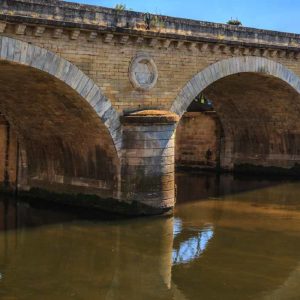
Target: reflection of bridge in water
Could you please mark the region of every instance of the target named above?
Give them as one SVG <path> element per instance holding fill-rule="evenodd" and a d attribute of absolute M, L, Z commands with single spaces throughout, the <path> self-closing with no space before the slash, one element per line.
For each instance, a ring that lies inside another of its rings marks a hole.
<path fill-rule="evenodd" d="M 222 292 L 234 299 L 234 293 L 241 293 L 243 289 L 256 298 L 273 299 L 268 297 L 285 294 L 286 289 L 292 295 L 298 292 L 297 280 L 299 273 L 295 257 L 284 260 L 284 265 L 279 262 L 291 253 L 296 253 L 299 243 L 295 236 L 286 236 L 282 239 L 281 232 L 275 226 L 275 232 L 268 232 L 267 238 L 263 231 L 264 224 L 273 221 L 265 217 L 256 223 L 259 233 L 243 228 L 238 228 L 230 211 L 212 201 L 210 205 L 222 210 L 222 214 L 214 214 L 208 203 L 197 208 L 196 204 L 186 205 L 180 208 L 179 214 L 177 218 L 128 220 L 102 222 L 78 221 L 78 216 L 30 208 L 24 204 L 16 205 L 0 202 L 0 263 L 1 283 L 0 298 L 4 292 L 16 295 L 43 286 L 43 291 L 50 294 L 56 291 L 56 300 L 61 295 L 68 299 L 67 291 L 91 299 L 165 299 L 195 299 L 195 292 L 207 299 L 215 291 Z M 266 278 L 253 289 L 253 283 L 257 277 Z M 243 226 L 251 221 L 249 215 L 245 214 Z M 258 215 L 260 208 L 255 208 Z M 274 277 L 269 280 L 270 273 Z"/>

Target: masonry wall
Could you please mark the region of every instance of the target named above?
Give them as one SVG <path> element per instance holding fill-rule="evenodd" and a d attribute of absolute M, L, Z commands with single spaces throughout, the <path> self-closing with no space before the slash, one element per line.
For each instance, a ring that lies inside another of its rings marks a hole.
<path fill-rule="evenodd" d="M 290 171 L 299 173 L 300 151 L 300 123 L 299 119 L 300 109 L 300 95 L 288 85 L 275 78 L 256 74 L 244 73 L 226 77 L 216 82 L 203 91 L 207 97 L 212 100 L 221 122 L 223 131 L 222 147 L 220 163 L 223 169 L 242 171 L 254 171 L 256 172 L 261 170 L 276 173 L 281 169 L 282 172 Z"/>
<path fill-rule="evenodd" d="M 177 166 L 188 166 L 208 168 L 216 168 L 219 159 L 220 151 L 220 125 L 216 113 L 213 111 L 208 111 L 206 112 L 186 112 L 183 116 L 177 128 L 176 137 L 176 162 Z M 210 159 L 207 159 L 206 155 L 208 150 L 210 150 L 212 154 Z"/>
<path fill-rule="evenodd" d="M 76 65 L 95 81 L 111 101 L 116 109 L 121 113 L 127 110 L 154 108 L 169 109 L 179 92 L 194 75 L 214 62 L 231 57 L 244 55 L 243 51 L 232 52 L 227 48 L 223 51 L 204 48 L 189 49 L 185 47 L 178 48 L 176 43 L 171 43 L 167 49 L 160 42 L 153 47 L 145 43 L 139 45 L 131 38 L 123 45 L 116 36 L 111 42 L 105 42 L 104 37 L 99 35 L 93 42 L 87 41 L 87 33 L 82 32 L 76 40 L 70 39 L 70 33 L 66 29 L 60 38 L 53 38 L 53 29 L 47 29 L 41 37 L 34 36 L 34 28 L 27 27 L 24 35 L 16 35 L 14 25 L 8 25 L 3 35 L 26 41 L 50 50 L 58 54 Z M 157 85 L 149 91 L 136 90 L 129 81 L 128 68 L 133 57 L 141 51 L 148 53 L 154 58 L 159 73 Z M 232 160 L 235 150 L 231 150 L 224 154 L 223 161 L 227 161 L 225 167 L 232 168 L 237 160 L 239 165 L 244 163 L 248 164 L 253 162 L 260 165 L 267 155 L 263 155 L 261 161 L 253 160 L 246 160 L 250 156 L 255 157 L 257 148 L 253 142 L 252 148 L 247 148 L 247 152 L 238 154 L 238 158 Z M 278 56 L 268 57 L 268 52 L 266 57 L 279 62 L 300 76 L 300 67 L 299 60 L 293 56 Z M 298 157 L 293 156 L 293 161 L 288 157 L 290 164 L 281 164 L 282 161 L 286 160 L 284 156 L 280 156 L 276 154 L 277 166 L 292 167 L 299 161 Z M 198 158 L 194 158 L 194 161 L 203 161 L 203 154 L 198 154 Z M 224 99 L 216 99 L 220 102 L 224 102 L 224 108 L 232 107 L 225 104 Z M 226 144 L 234 143 L 228 134 L 229 139 L 225 140 Z M 278 117 L 283 119 L 288 116 L 283 112 Z M 258 96 L 253 95 L 253 101 L 260 101 Z M 249 108 L 244 106 L 245 117 L 250 115 L 246 112 Z M 269 93 L 275 88 L 266 89 L 265 93 Z M 228 115 L 232 113 L 232 109 L 223 113 Z M 271 159 L 268 165 L 272 165 L 275 160 Z M 190 158 L 186 157 L 182 159 L 189 162 Z M 240 126 L 245 133 L 246 127 Z M 250 155 L 248 149 L 254 149 Z M 226 122 L 230 127 L 233 122 Z M 231 89 L 227 87 L 229 95 Z M 261 56 L 254 53 L 250 55 Z M 278 84 L 276 88 L 282 88 Z M 239 119 L 244 120 L 242 115 Z M 23 95 L 17 98 L 22 99 Z M 23 110 L 20 114 L 24 114 Z"/>
<path fill-rule="evenodd" d="M 158 38 L 154 41 L 146 37 L 141 43 L 137 43 L 137 37 L 129 36 L 125 37 L 121 35 L 115 35 L 106 40 L 106 34 L 98 32 L 98 36 L 90 42 L 88 39 L 90 32 L 81 31 L 77 39 L 71 39 L 72 31 L 70 27 L 64 28 L 61 36 L 54 36 L 54 28 L 47 28 L 41 36 L 36 36 L 34 26 L 27 26 L 24 32 L 16 35 L 16 24 L 7 24 L 5 30 L 1 35 L 25 41 L 52 51 L 74 64 L 94 80 L 114 106 L 120 113 L 130 110 L 152 108 L 169 110 L 174 100 L 180 91 L 193 76 L 215 62 L 231 57 L 250 56 L 263 56 L 282 64 L 300 76 L 300 62 L 296 55 L 283 51 L 283 55 L 278 55 L 271 51 L 261 51 L 254 46 L 236 47 L 214 47 L 215 43 L 207 44 L 198 44 L 194 47 L 190 47 L 175 40 L 171 40 L 169 45 L 164 44 L 167 40 Z M 152 56 L 157 66 L 158 72 L 158 78 L 157 85 L 149 91 L 136 90 L 129 81 L 128 70 L 131 60 L 140 52 L 145 52 Z M 203 153 L 194 154 L 194 161 L 203 161 Z M 233 151 L 228 154 L 231 168 L 234 163 L 231 159 Z M 101 139 L 101 149 L 103 149 L 103 133 L 98 138 Z M 68 129 L 72 130 L 71 126 L 61 126 Z M 24 111 L 19 110 L 19 115 L 23 115 Z M 254 154 L 256 144 L 253 143 Z M 181 160 L 191 160 L 186 157 Z M 84 177 L 89 172 L 83 172 Z M 24 99 L 22 95 L 17 99 Z M 24 107 L 28 107 L 24 100 Z M 183 31 L 182 36 L 188 33 Z M 18 119 L 17 113 L 14 119 Z M 41 94 L 40 99 L 45 97 Z M 208 35 L 207 39 L 213 37 Z M 34 81 L 32 87 L 36 86 Z M 28 115 L 23 117 L 29 119 Z M 280 117 L 284 117 L 284 112 Z"/>
<path fill-rule="evenodd" d="M 45 33 L 40 37 L 34 36 L 34 28 L 27 27 L 24 35 L 16 35 L 14 25 L 8 25 L 3 35 L 25 41 L 50 50 L 58 54 L 76 65 L 95 81 L 117 110 L 121 112 L 128 109 L 157 108 L 169 110 L 174 100 L 180 91 L 193 76 L 211 64 L 220 60 L 236 56 L 251 55 L 260 56 L 259 52 L 251 54 L 241 51 L 231 52 L 229 48 L 223 50 L 197 47 L 189 49 L 184 45 L 178 48 L 178 43 L 172 42 L 166 49 L 160 41 L 156 44 L 152 46 L 148 43 L 137 44 L 135 39 L 130 37 L 126 43 L 121 43 L 121 37 L 114 37 L 110 42 L 105 42 L 104 35 L 99 35 L 94 41 L 88 41 L 88 33 L 82 32 L 76 40 L 70 39 L 70 31 L 65 30 L 60 38 L 53 38 L 53 29 L 46 29 Z M 146 52 L 152 56 L 157 66 L 159 75 L 157 85 L 149 91 L 144 91 L 136 90 L 132 85 L 129 79 L 128 70 L 130 63 L 134 56 L 140 52 Z M 299 60 L 294 57 L 278 56 L 269 57 L 267 52 L 266 57 L 279 62 L 300 76 L 300 65 Z"/>
<path fill-rule="evenodd" d="M 9 125 L 2 115 L 0 115 L 0 187 L 1 185 L 3 188 L 5 181 L 10 189 L 14 186 L 16 180 L 17 164 L 17 139 L 15 134 L 13 130 Z"/>

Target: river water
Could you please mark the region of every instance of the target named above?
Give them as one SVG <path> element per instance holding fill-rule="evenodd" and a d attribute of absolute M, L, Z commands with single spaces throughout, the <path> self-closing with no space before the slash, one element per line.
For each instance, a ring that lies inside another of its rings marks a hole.
<path fill-rule="evenodd" d="M 93 216 L 89 213 L 76 211 L 64 212 L 62 208 L 44 208 L 0 196 L 0 300 L 6 300 L 54 300 L 81 299 L 85 300 L 102 299 L 130 299 L 134 300 L 165 299 L 191 300 L 196 299 L 231 299 L 300 299 L 300 181 L 293 180 L 240 177 L 235 179 L 232 175 L 196 174 L 186 174 L 182 173 L 177 175 L 178 202 L 176 206 L 174 217 L 158 217 L 131 219 L 123 219 L 107 216 Z"/>

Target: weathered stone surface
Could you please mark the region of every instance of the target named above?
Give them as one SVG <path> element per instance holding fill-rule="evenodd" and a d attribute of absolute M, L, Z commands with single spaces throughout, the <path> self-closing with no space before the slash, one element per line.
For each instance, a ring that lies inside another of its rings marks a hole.
<path fill-rule="evenodd" d="M 148 125 L 153 124 L 156 126 L 161 124 L 165 124 L 169 125 L 177 123 L 179 120 L 179 118 L 177 114 L 171 113 L 169 111 L 149 110 L 142 110 L 144 111 L 140 111 L 126 115 L 121 117 L 121 122 L 124 124 L 139 124 L 143 126 L 141 130 L 145 129 L 143 125 L 150 126 Z"/>
<path fill-rule="evenodd" d="M 17 148 L 17 137 L 14 131 L 6 120 L 3 115 L 0 115 L 0 139 L 1 143 L 0 144 L 0 183 L 1 187 L 10 188 L 8 189 L 13 189 L 16 182 L 16 177 L 17 171 L 16 158 L 18 149 Z"/>
<path fill-rule="evenodd" d="M 244 165 L 266 167 L 274 167 L 286 169 L 293 169 L 299 162 L 300 157 L 299 149 L 299 145 L 300 122 L 298 117 L 300 113 L 300 96 L 292 87 L 271 76 L 247 73 L 243 73 L 225 78 L 216 82 L 204 90 L 204 94 L 213 101 L 223 132 L 223 136 L 219 143 L 220 161 L 221 167 L 227 169 L 240 169 L 239 166 Z M 216 136 L 210 140 L 217 139 Z"/>
<path fill-rule="evenodd" d="M 142 158 L 149 157 L 157 157 L 155 156 L 163 157 L 167 157 L 172 155 L 173 153 L 174 155 L 174 148 L 160 149 L 153 149 L 149 148 L 151 149 L 123 149 L 123 153 L 126 152 L 126 156 L 129 157 L 138 157 Z"/>
<path fill-rule="evenodd" d="M 198 167 L 206 169 L 214 168 L 218 167 L 220 156 L 221 124 L 215 111 L 209 111 L 207 112 L 188 112 L 184 114 L 176 130 L 176 165 L 184 167 Z M 211 157 L 207 157 L 207 152 L 209 149 L 211 153 Z"/>
<path fill-rule="evenodd" d="M 51 188 L 63 192 L 97 193 L 142 205 L 142 210 L 160 212 L 173 206 L 174 197 L 162 194 L 147 198 L 147 192 L 171 191 L 174 184 L 173 174 L 175 130 L 176 124 L 197 95 L 203 91 L 213 98 L 225 134 L 222 142 L 220 159 L 223 167 L 231 169 L 235 166 L 255 165 L 291 168 L 299 163 L 299 117 L 300 68 L 299 63 L 300 35 L 261 30 L 166 17 L 163 28 L 153 27 L 146 29 L 143 14 L 126 11 L 116 14 L 115 10 L 99 7 L 78 5 L 62 1 L 22 0 L 12 0 L 0 2 L 0 82 L 1 92 L 0 111 L 4 114 L 21 144 L 22 162 L 20 181 L 23 187 Z M 203 157 L 203 148 L 215 144 L 212 126 L 206 136 L 199 132 L 200 120 L 196 120 L 180 133 L 184 137 L 178 139 L 181 158 L 187 145 L 192 148 L 190 158 L 199 161 L 199 156 Z M 129 72 L 130 62 L 142 52 L 151 58 L 157 67 L 155 71 L 142 65 L 135 69 L 136 74 L 142 82 L 150 83 L 157 74 L 157 81 L 150 90 L 136 89 L 130 81 Z M 165 111 L 159 115 L 150 115 L 148 110 Z M 241 86 L 242 76 L 248 76 L 247 83 Z M 126 114 L 143 110 L 149 113 L 133 113 L 129 118 Z M 259 75 L 261 80 L 256 81 L 257 87 L 252 84 Z M 136 194 L 130 197 L 130 191 Z"/>
<path fill-rule="evenodd" d="M 34 68 L 42 70 L 52 75 L 55 75 L 58 79 L 62 80 L 73 89 L 77 91 L 79 94 L 88 92 L 84 89 L 89 81 L 90 84 L 87 88 L 91 91 L 91 81 L 80 69 L 54 54 L 46 49 L 22 42 L 12 38 L 0 37 L 1 41 L 1 45 L 0 58 L 9 61 L 22 63 Z M 105 124 L 107 124 L 107 118 L 114 116 L 115 120 L 119 116 L 112 107 L 110 102 L 103 95 L 99 88 L 94 84 L 94 89 L 98 94 L 96 111 Z M 111 122 L 108 131 L 113 132 L 119 128 L 118 122 Z M 110 112 L 109 116 L 103 116 L 109 110 Z"/>
<path fill-rule="evenodd" d="M 0 110 L 6 116 L 11 128 L 11 134 L 9 154 L 11 160 L 7 167 L 5 160 L 0 159 L 0 173 L 4 174 L 5 169 L 9 169 L 9 182 L 15 189 L 16 175 L 16 169 L 19 168 L 18 188 L 25 190 L 39 188 L 54 192 L 76 194 L 76 193 L 93 194 L 106 198 L 112 198 L 117 188 L 119 161 L 114 145 L 113 140 L 101 119 L 88 103 L 74 90 L 58 79 L 42 71 L 22 65 L 18 65 L 1 61 L 0 66 L 1 70 L 0 81 L 1 90 L 0 105 Z M 1 134 L 1 144 L 6 145 L 6 135 Z M 17 139 L 20 145 L 20 152 L 16 155 Z M 0 177 L 0 182 L 4 179 Z"/>
<path fill-rule="evenodd" d="M 126 168 L 126 174 L 135 176 L 138 174 L 143 177 L 144 176 L 149 176 L 156 175 L 161 176 L 159 175 L 173 173 L 174 171 L 174 162 L 173 160 L 172 164 L 150 165 L 145 165 L 147 164 L 135 166 L 137 165 L 129 165 L 130 161 L 126 160 L 127 167 Z"/>
<path fill-rule="evenodd" d="M 238 57 L 224 60 L 211 65 L 193 77 L 190 82 L 188 82 L 177 97 L 172 105 L 171 110 L 181 116 L 186 111 L 188 107 L 198 94 L 202 92 L 204 89 L 220 79 L 230 75 L 242 73 L 253 72 L 271 75 L 278 78 L 294 87 L 296 90 L 299 86 L 299 77 L 288 69 L 281 65 L 273 61 L 264 58 L 248 57 Z M 192 84 L 196 81 L 200 81 L 201 79 L 205 79 L 205 83 L 201 85 Z M 255 71 L 253 68 L 255 65 Z M 297 90 L 298 94 L 300 90 Z"/>
<path fill-rule="evenodd" d="M 152 125 L 150 128 L 148 125 L 148 131 L 134 131 L 128 130 L 126 135 L 129 140 L 133 139 L 144 140 L 161 140 L 168 136 L 170 140 L 174 140 L 175 136 L 174 135 L 174 130 L 172 131 L 149 131 L 154 129 L 153 128 Z M 137 129 L 141 129 L 140 127 Z M 170 127 L 173 128 L 173 127 L 174 126 Z M 163 129 L 161 128 L 160 128 L 161 130 Z"/>
<path fill-rule="evenodd" d="M 162 124 L 162 113 L 153 111 L 154 112 L 141 112 L 137 114 L 133 114 L 134 118 L 134 122 L 130 119 L 129 123 L 127 119 L 132 117 L 130 116 L 124 117 L 122 121 L 123 125 L 123 148 L 121 176 L 121 196 L 123 200 L 129 202 L 136 201 L 144 204 L 156 210 L 160 208 L 162 213 L 173 208 L 175 201 L 174 176 L 174 134 L 176 124 L 170 125 L 175 122 L 167 117 Z M 153 131 L 140 131 L 139 126 L 148 127 Z M 162 139 L 157 139 L 158 132 L 154 131 L 154 128 L 160 129 L 159 133 Z M 155 124 L 155 120 L 161 125 Z M 173 132 L 169 130 L 173 127 Z M 141 117 L 141 121 L 137 120 Z M 131 130 L 135 127 L 135 131 Z M 148 124 L 146 122 L 148 117 Z"/>
<path fill-rule="evenodd" d="M 131 139 L 126 138 L 124 141 L 123 145 L 125 149 L 145 149 L 149 148 L 156 149 L 161 149 L 174 148 L 175 146 L 175 144 L 174 139 L 170 140 L 166 139 L 155 139 L 145 140 Z M 166 135 L 164 138 L 165 138 L 168 136 Z"/>
<path fill-rule="evenodd" d="M 138 166 L 143 165 L 141 166 L 148 165 L 154 165 L 156 166 L 161 165 L 172 164 L 174 159 L 173 154 L 172 156 L 168 156 L 160 157 L 161 156 L 155 157 L 147 157 L 143 158 L 137 157 L 127 157 L 125 163 L 126 163 L 133 166 Z"/>

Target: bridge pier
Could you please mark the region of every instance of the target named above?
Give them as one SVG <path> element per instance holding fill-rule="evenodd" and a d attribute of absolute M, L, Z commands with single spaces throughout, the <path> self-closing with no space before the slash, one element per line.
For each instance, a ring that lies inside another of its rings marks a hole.
<path fill-rule="evenodd" d="M 168 213 L 172 212 L 175 202 L 175 178 L 174 163 L 175 153 L 174 149 L 175 145 L 175 134 L 176 124 L 179 119 L 178 115 L 169 112 L 161 111 L 142 111 L 122 117 L 123 133 L 123 146 L 121 164 L 121 200 L 131 204 L 137 214 L 143 214 L 147 215 Z"/>

